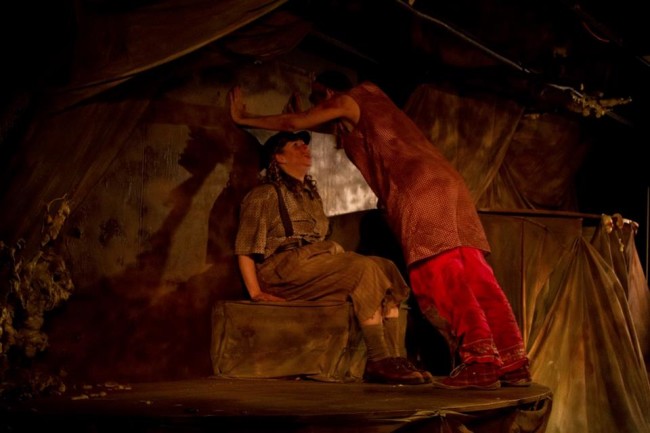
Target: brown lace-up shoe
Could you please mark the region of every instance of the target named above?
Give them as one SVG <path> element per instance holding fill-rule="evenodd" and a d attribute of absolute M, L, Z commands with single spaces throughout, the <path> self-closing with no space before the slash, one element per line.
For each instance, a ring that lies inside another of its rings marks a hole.
<path fill-rule="evenodd" d="M 365 370 L 364 379 L 367 382 L 391 384 L 423 384 L 424 380 L 419 372 L 407 369 L 398 361 L 394 361 L 398 358 L 385 358 L 378 361 L 367 361 Z"/>
<path fill-rule="evenodd" d="M 480 363 L 465 364 L 463 363 L 454 369 L 448 377 L 444 377 L 434 378 L 433 383 L 434 387 L 448 389 L 471 389 L 492 390 L 500 388 L 500 382 L 498 378 L 498 369 L 494 364 Z"/>
<path fill-rule="evenodd" d="M 512 372 L 503 373 L 499 378 L 502 386 L 521 387 L 525 387 L 530 386 L 532 382 L 532 378 L 530 372 L 528 363 Z"/>
<path fill-rule="evenodd" d="M 418 372 L 421 376 L 423 380 L 423 383 L 431 383 L 433 380 L 433 375 L 428 371 L 421 369 L 417 367 L 408 359 L 404 357 L 395 357 L 395 361 L 403 366 L 406 370 Z"/>

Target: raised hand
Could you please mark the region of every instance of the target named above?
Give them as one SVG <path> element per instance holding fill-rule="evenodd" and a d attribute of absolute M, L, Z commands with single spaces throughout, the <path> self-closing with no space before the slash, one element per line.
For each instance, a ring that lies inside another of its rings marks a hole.
<path fill-rule="evenodd" d="M 298 113 L 303 111 L 302 106 L 300 94 L 296 91 L 294 91 L 287 102 L 283 110 L 283 113 Z"/>
<path fill-rule="evenodd" d="M 246 107 L 244 103 L 240 86 L 236 86 L 231 88 L 228 94 L 228 98 L 230 107 L 230 111 L 231 119 L 236 123 L 240 123 L 246 116 Z"/>

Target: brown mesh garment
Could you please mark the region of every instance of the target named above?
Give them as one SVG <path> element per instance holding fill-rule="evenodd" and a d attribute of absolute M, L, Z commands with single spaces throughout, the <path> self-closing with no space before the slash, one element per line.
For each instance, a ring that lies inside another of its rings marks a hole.
<path fill-rule="evenodd" d="M 359 104 L 361 115 L 356 128 L 350 132 L 339 133 L 339 140 L 347 155 L 358 168 L 371 188 L 379 199 L 379 207 L 385 210 L 388 222 L 400 241 L 407 265 L 459 246 L 470 246 L 488 252 L 489 246 L 472 198 L 464 180 L 440 152 L 423 134 L 413 121 L 401 110 L 374 84 L 365 82 L 347 92 Z"/>

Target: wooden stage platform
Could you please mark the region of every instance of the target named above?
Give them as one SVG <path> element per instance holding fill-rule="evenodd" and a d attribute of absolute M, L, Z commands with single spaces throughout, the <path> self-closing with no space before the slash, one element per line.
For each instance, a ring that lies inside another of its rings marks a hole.
<path fill-rule="evenodd" d="M 19 432 L 54 431 L 99 433 L 104 432 L 229 432 L 238 433 L 269 432 L 423 432 L 427 431 L 456 432 L 506 432 L 515 423 L 521 427 L 516 431 L 541 433 L 545 430 L 552 404 L 552 393 L 547 387 L 537 384 L 524 388 L 505 387 L 494 391 L 457 391 L 436 389 L 429 385 L 388 385 L 357 383 L 329 383 L 306 380 L 278 380 L 206 378 L 193 380 L 153 383 L 139 383 L 115 387 L 108 384 L 82 390 L 71 390 L 61 395 L 9 403 L 4 402 L 0 411 L 0 432 Z"/>

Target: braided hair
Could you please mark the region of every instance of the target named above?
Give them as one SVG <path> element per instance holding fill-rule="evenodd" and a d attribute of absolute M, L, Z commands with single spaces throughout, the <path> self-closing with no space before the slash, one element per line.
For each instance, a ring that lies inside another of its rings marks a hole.
<path fill-rule="evenodd" d="M 284 184 L 288 190 L 298 197 L 302 196 L 302 191 L 304 191 L 304 185 L 308 185 L 308 192 L 311 198 L 321 199 L 317 186 L 317 182 L 308 174 L 305 176 L 304 183 L 297 179 L 285 173 L 280 167 L 276 159 L 272 157 L 266 171 L 262 176 L 261 181 L 265 184 Z"/>

